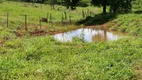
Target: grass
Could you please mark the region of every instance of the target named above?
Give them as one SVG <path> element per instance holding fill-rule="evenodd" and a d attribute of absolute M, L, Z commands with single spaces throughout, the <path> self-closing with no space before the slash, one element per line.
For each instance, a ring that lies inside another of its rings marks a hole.
<path fill-rule="evenodd" d="M 20 38 L 16 37 L 14 32 L 16 31 L 18 27 L 23 27 L 23 23 L 24 17 L 18 15 L 25 14 L 25 13 L 29 15 L 28 22 L 30 24 L 38 25 L 37 19 L 41 16 L 46 16 L 46 12 L 47 14 L 46 8 L 49 9 L 49 13 L 52 12 L 56 14 L 57 21 L 60 21 L 60 15 L 61 11 L 54 10 L 50 11 L 49 5 L 43 5 L 43 9 L 30 6 L 24 7 L 24 3 L 17 2 L 5 2 L 2 4 L 0 4 L 0 11 L 1 15 L 0 20 L 1 25 L 0 28 L 0 80 L 10 80 L 14 79 L 19 80 L 72 80 L 107 80 L 105 79 L 114 80 L 141 79 L 141 72 L 142 52 L 141 23 L 142 15 L 133 13 L 129 14 L 121 14 L 117 15 L 114 19 L 105 23 L 112 29 L 114 29 L 134 35 L 124 39 L 120 39 L 116 41 L 110 42 L 93 42 L 89 43 L 76 40 L 73 42 L 60 42 L 54 39 L 53 36 L 41 36 L 37 37 L 27 36 L 27 35 Z M 63 11 L 65 10 L 70 12 L 71 15 L 75 16 L 74 20 L 77 20 L 81 18 L 81 15 L 79 15 L 78 11 L 83 10 L 88 8 L 92 10 L 98 10 L 100 13 L 101 8 L 95 8 L 91 7 L 83 8 L 78 7 L 75 11 L 66 10 L 65 8 L 61 6 Z M 7 10 L 11 10 L 10 12 L 11 16 L 10 21 L 10 25 L 8 28 L 1 24 L 5 23 L 6 17 L 5 15 Z M 59 30 L 63 29 L 66 30 L 70 30 L 72 27 L 58 25 L 53 27 L 49 27 L 50 30 Z M 44 23 L 43 26 L 47 26 L 50 24 Z M 17 17 L 12 17 L 13 14 Z"/>
<path fill-rule="evenodd" d="M 111 42 L 89 43 L 74 42 L 66 43 L 59 42 L 55 40 L 51 37 L 32 37 L 28 39 L 23 38 L 14 40 L 7 41 L 0 49 L 1 53 L 0 59 L 1 61 L 0 63 L 1 75 L 0 79 L 24 79 L 29 79 L 27 80 L 34 79 L 54 79 L 58 80 L 63 79 L 102 79 L 100 80 L 109 79 L 132 79 L 135 75 L 133 68 L 134 70 L 134 65 L 138 62 L 140 62 L 142 58 L 141 53 L 141 38 L 138 38 L 136 41 L 135 38 L 122 39 L 117 41 Z"/>
<path fill-rule="evenodd" d="M 116 19 L 109 23 L 112 24 L 111 27 L 113 25 L 112 29 L 116 29 L 122 32 L 126 32 L 130 34 L 130 35 L 141 36 L 142 35 L 141 31 L 142 27 L 141 29 L 142 23 L 141 19 L 142 21 L 142 15 L 140 14 L 130 13 L 132 14 L 126 14 L 118 15 L 117 19 Z"/>
<path fill-rule="evenodd" d="M 55 30 L 55 27 L 57 30 L 57 28 L 65 30 L 65 28 L 61 25 L 55 23 L 57 22 L 61 22 L 62 16 L 62 14 L 64 18 L 64 10 L 67 14 L 67 21 L 69 21 L 69 16 L 71 16 L 71 19 L 73 22 L 78 20 L 82 19 L 82 12 L 83 10 L 86 11 L 90 10 L 95 12 L 97 14 L 101 10 L 100 8 L 96 8 L 90 7 L 84 8 L 78 7 L 77 10 L 71 11 L 73 10 L 69 10 L 62 6 L 56 5 L 55 6 L 55 10 L 51 10 L 50 6 L 48 5 L 41 4 L 43 6 L 41 7 L 40 8 L 40 4 L 37 4 L 35 3 L 33 7 L 32 3 L 26 3 L 22 2 L 24 3 L 16 2 L 2 2 L 4 3 L 0 4 L 0 13 L 1 13 L 0 17 L 0 21 L 1 25 L 6 27 L 6 16 L 8 12 L 9 14 L 9 26 L 15 29 L 18 27 L 24 27 L 25 20 L 23 15 L 28 15 L 28 19 L 27 19 L 29 27 L 32 26 L 32 28 L 37 28 L 35 27 L 39 26 L 39 20 L 40 16 L 42 18 L 47 18 L 47 14 L 48 14 L 48 18 L 50 21 L 50 13 L 53 21 L 53 25 L 55 26 L 51 26 L 51 23 L 42 23 L 42 26 L 44 26 L 49 29 L 46 29 L 47 31 L 51 29 L 51 30 Z M 70 24 L 69 26 L 68 24 L 69 28 L 71 28 Z"/>

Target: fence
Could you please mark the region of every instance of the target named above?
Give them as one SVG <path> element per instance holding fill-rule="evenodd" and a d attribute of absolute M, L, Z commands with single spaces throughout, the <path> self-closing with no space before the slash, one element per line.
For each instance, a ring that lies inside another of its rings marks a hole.
<path fill-rule="evenodd" d="M 58 20 L 57 22 L 56 19 L 53 18 L 57 17 L 51 14 L 53 13 L 47 13 L 45 18 L 45 16 L 43 17 L 40 16 L 38 20 L 37 16 L 36 19 L 34 15 L 34 17 L 31 15 L 22 14 L 20 15 L 13 15 L 13 14 L 9 12 L 10 13 L 5 13 L 5 15 L 0 15 L 1 18 L 0 23 L 1 26 L 5 26 L 7 27 L 14 26 L 25 27 L 23 28 L 27 31 L 29 29 L 28 25 L 32 24 L 34 21 L 34 23 L 37 22 L 38 22 L 38 26 L 37 23 L 36 24 L 38 27 L 39 25 L 41 30 L 42 25 L 43 21 L 44 23 L 46 22 L 47 24 L 51 24 L 52 28 L 54 25 L 55 24 L 63 24 L 68 25 L 73 23 L 74 21 L 72 18 L 73 16 L 67 14 L 67 12 L 62 12 L 61 15 L 61 21 Z M 81 12 L 82 16 L 81 20 L 82 19 L 84 19 L 88 16 L 93 16 L 95 15 L 94 12 L 87 10 L 88 11 L 83 11 Z"/>

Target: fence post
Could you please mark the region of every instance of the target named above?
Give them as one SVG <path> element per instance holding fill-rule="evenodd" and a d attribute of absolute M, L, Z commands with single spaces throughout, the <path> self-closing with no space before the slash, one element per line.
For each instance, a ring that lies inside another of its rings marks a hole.
<path fill-rule="evenodd" d="M 40 18 L 41 20 L 41 18 L 39 16 L 39 22 L 40 30 L 42 25 L 41 22 Z"/>
<path fill-rule="evenodd" d="M 53 24 L 52 15 L 50 12 L 50 22 L 53 28 Z"/>
<path fill-rule="evenodd" d="M 50 24 L 52 20 L 52 15 L 51 12 L 49 18 L 50 16 Z"/>
<path fill-rule="evenodd" d="M 66 12 L 64 12 L 65 18 L 65 20 L 67 20 L 67 16 Z"/>
<path fill-rule="evenodd" d="M 89 8 L 87 11 L 88 16 L 87 14 L 88 17 L 89 15 Z"/>
<path fill-rule="evenodd" d="M 27 15 L 25 15 L 25 30 L 27 31 L 28 30 L 27 25 Z"/>
<path fill-rule="evenodd" d="M 42 10 L 42 3 L 40 3 L 40 6 Z"/>
<path fill-rule="evenodd" d="M 71 16 L 69 16 L 70 24 L 72 23 L 71 20 L 72 22 L 71 17 Z"/>
<path fill-rule="evenodd" d="M 90 10 L 90 16 L 92 16 L 92 12 Z"/>
<path fill-rule="evenodd" d="M 83 11 L 83 15 L 81 16 L 84 16 L 85 19 L 87 16 L 87 12 L 85 11 Z"/>
<path fill-rule="evenodd" d="M 53 28 L 53 21 L 51 23 Z"/>
<path fill-rule="evenodd" d="M 85 13 L 86 12 L 82 11 L 82 16 L 84 20 L 85 17 Z"/>
<path fill-rule="evenodd" d="M 48 18 L 49 14 L 47 12 L 47 24 L 49 21 L 48 22 L 49 19 Z"/>
<path fill-rule="evenodd" d="M 8 26 L 9 23 L 9 13 L 7 13 L 7 28 L 9 25 Z"/>
<path fill-rule="evenodd" d="M 63 19 L 64 21 L 63 13 L 61 19 L 62 25 L 63 23 Z"/>

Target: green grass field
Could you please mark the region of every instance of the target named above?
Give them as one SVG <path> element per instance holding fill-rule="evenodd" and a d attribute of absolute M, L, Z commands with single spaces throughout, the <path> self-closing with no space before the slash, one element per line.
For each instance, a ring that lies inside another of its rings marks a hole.
<path fill-rule="evenodd" d="M 9 14 L 9 21 L 12 23 L 9 23 L 11 27 L 12 24 L 12 28 L 14 24 L 14 27 L 18 26 L 23 27 L 24 25 L 25 24 L 21 25 L 21 23 L 24 23 L 24 19 L 25 17 L 21 15 L 27 15 L 28 17 L 28 23 L 29 25 L 33 24 L 37 26 L 39 25 L 39 18 L 47 18 L 47 14 L 48 15 L 48 19 L 50 20 L 50 16 L 52 17 L 52 21 L 55 22 L 60 22 L 62 21 L 62 17 L 66 16 L 64 14 L 65 11 L 67 14 L 67 21 L 69 21 L 69 16 L 71 16 L 71 20 L 74 21 L 82 19 L 82 11 L 92 11 L 96 14 L 99 14 L 97 13 L 102 11 L 101 10 L 100 8 L 96 8 L 90 7 L 84 8 L 78 7 L 77 10 L 71 11 L 73 10 L 69 10 L 62 6 L 56 5 L 55 4 L 55 9 L 53 10 L 50 9 L 52 8 L 48 5 L 43 4 L 39 5 L 41 4 L 36 4 L 35 2 L 34 6 L 32 3 L 26 3 L 22 2 L 24 3 L 16 2 L 2 2 L 4 3 L 0 4 L 0 20 L 1 18 L 0 22 L 3 23 L 6 21 L 7 17 L 6 16 L 8 12 Z M 51 25 L 52 24 L 42 23 L 43 26 L 50 27 Z M 56 23 L 53 27 L 57 28 Z M 58 29 L 60 27 L 62 27 L 58 25 Z M 2 25 L 5 26 L 7 25 Z"/>
<path fill-rule="evenodd" d="M 62 6 L 57 6 L 62 8 L 60 11 L 56 10 L 50 10 L 50 6 L 46 5 L 42 5 L 42 9 L 39 4 L 34 4 L 40 7 L 37 8 L 32 6 L 32 4 L 28 4 L 28 8 L 23 5 L 26 3 L 14 2 L 5 2 L 0 5 L 0 45 L 0 80 L 141 80 L 142 76 L 142 63 L 141 65 L 142 59 L 142 27 L 141 29 L 142 23 L 142 14 L 137 14 L 134 12 L 140 9 L 133 9 L 133 12 L 128 14 L 119 14 L 112 20 L 106 23 L 110 28 L 110 29 L 128 33 L 131 36 L 126 38 L 110 42 L 91 42 L 91 43 L 79 41 L 69 42 L 60 42 L 54 39 L 52 35 L 42 36 L 35 36 L 37 37 L 26 35 L 20 38 L 16 36 L 14 32 L 19 28 L 24 28 L 24 17 L 20 14 L 28 14 L 28 25 L 34 27 L 39 25 L 38 21 L 39 17 L 46 17 L 48 12 L 53 14 L 51 15 L 55 15 L 54 19 L 59 22 L 63 11 L 67 11 L 69 15 L 73 16 L 73 20 L 78 20 L 82 19 L 81 11 L 89 9 L 89 10 L 93 11 L 97 14 L 101 13 L 101 8 L 95 7 L 91 7 L 83 8 L 79 7 L 74 11 L 67 10 Z M 51 30 L 63 30 L 65 31 L 78 27 L 74 25 L 65 25 L 63 26 L 59 24 L 53 24 L 57 26 L 52 27 L 50 23 L 43 23 L 42 26 L 48 27 L 46 31 Z M 8 11 L 10 15 L 9 18 L 9 28 L 6 27 L 6 14 Z M 30 28 L 31 30 L 35 28 Z"/>

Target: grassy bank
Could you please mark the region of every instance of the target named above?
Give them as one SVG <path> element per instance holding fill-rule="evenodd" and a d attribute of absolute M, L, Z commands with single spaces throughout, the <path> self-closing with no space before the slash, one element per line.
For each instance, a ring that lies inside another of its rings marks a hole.
<path fill-rule="evenodd" d="M 142 27 L 142 14 L 138 14 L 132 13 L 130 14 L 126 14 L 118 15 L 118 17 L 116 19 L 109 23 L 110 25 L 111 27 L 112 25 L 112 29 L 118 30 L 122 32 L 126 32 L 130 34 L 131 35 L 137 36 L 141 36 L 142 34 L 141 30 L 142 31 L 141 25 Z"/>

